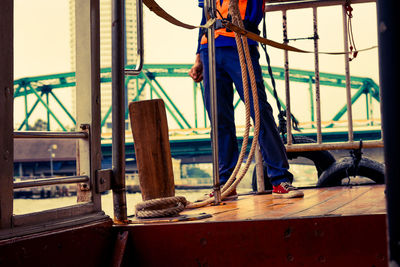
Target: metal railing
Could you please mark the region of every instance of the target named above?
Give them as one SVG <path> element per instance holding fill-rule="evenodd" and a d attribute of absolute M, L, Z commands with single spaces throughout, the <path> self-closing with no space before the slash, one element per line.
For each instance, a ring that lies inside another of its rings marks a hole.
<path fill-rule="evenodd" d="M 287 10 L 296 9 L 313 8 L 314 51 L 315 75 L 315 84 L 316 94 L 315 99 L 317 107 L 316 110 L 317 140 L 317 144 L 292 144 L 292 137 L 291 108 L 290 95 L 289 62 L 289 53 L 285 49 L 284 56 L 285 82 L 286 110 L 287 112 L 287 136 L 288 134 L 286 149 L 291 152 L 298 151 L 321 150 L 346 149 L 356 149 L 361 145 L 354 141 L 354 130 L 352 108 L 351 81 L 349 62 L 348 37 L 348 19 L 346 6 L 350 1 L 326 0 L 294 1 L 287 1 L 283 2 L 278 0 L 271 0 L 266 5 L 266 12 L 278 11 L 282 11 L 283 31 L 283 39 L 284 43 L 288 44 L 287 30 L 288 32 L 287 19 Z M 339 143 L 323 144 L 322 136 L 321 117 L 320 81 L 319 68 L 318 29 L 317 7 L 325 6 L 337 6 L 342 5 L 344 50 L 343 52 L 345 68 L 347 118 L 348 138 L 348 142 Z M 361 144 L 365 148 L 383 147 L 383 140 L 379 141 L 366 141 Z M 359 3 L 376 2 L 373 0 L 357 0 L 350 3 Z"/>
<path fill-rule="evenodd" d="M 90 180 L 89 176 L 86 175 L 82 176 L 78 176 L 56 177 L 51 177 L 40 179 L 34 179 L 26 180 L 22 182 L 14 182 L 13 187 L 15 189 L 23 188 L 27 188 L 39 186 L 56 185 L 61 184 L 84 183 L 89 184 Z M 89 140 L 89 131 L 75 132 L 53 132 L 31 131 L 18 131 L 13 133 L 14 139 L 17 138 L 21 139 L 26 138 L 43 139 L 83 139 L 87 141 Z"/>
<path fill-rule="evenodd" d="M 32 131 L 17 131 L 15 132 L 14 133 L 14 138 L 20 138 L 18 139 L 25 138 L 42 138 L 49 139 L 47 138 L 66 139 L 88 139 L 89 135 L 88 132 L 52 132 Z"/>
<path fill-rule="evenodd" d="M 89 181 L 89 177 L 87 176 L 68 176 L 66 177 L 57 177 L 40 179 L 36 179 L 26 180 L 22 182 L 14 182 L 14 189 L 27 188 L 40 186 L 55 185 L 63 184 L 82 183 L 88 183 Z"/>

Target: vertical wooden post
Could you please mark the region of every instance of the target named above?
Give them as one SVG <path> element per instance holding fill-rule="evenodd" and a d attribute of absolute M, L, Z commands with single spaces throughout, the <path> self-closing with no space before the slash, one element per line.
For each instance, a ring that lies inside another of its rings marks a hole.
<path fill-rule="evenodd" d="M 13 0 L 2 0 L 0 3 L 0 34 L 1 38 L 0 45 L 0 58 L 1 62 L 0 67 L 0 123 L 1 127 L 0 142 L 0 166 L 1 170 L 0 175 L 0 228 L 10 228 L 12 223 L 13 199 Z"/>
<path fill-rule="evenodd" d="M 161 99 L 143 101 L 133 102 L 129 104 L 129 110 L 131 122 L 131 126 L 134 140 L 136 159 L 139 174 L 140 186 L 143 200 L 148 200 L 156 198 L 175 196 L 175 192 L 173 172 L 168 133 L 168 127 L 164 103 Z"/>

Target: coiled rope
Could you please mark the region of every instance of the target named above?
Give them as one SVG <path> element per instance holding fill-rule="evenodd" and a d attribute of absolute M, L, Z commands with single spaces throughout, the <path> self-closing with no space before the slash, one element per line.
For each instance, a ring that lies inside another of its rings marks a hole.
<path fill-rule="evenodd" d="M 255 152 L 259 134 L 260 120 L 258 98 L 256 81 L 247 39 L 248 38 L 235 32 L 235 37 L 240 63 L 244 91 L 245 113 L 245 124 L 246 126 L 241 150 L 238 159 L 238 161 L 232 174 L 221 190 L 221 199 L 227 197 L 237 186 L 241 181 L 249 168 Z M 141 218 L 147 218 L 173 216 L 184 210 L 186 208 L 191 209 L 205 206 L 214 202 L 214 196 L 201 202 L 190 203 L 182 196 L 159 198 L 145 201 L 136 205 L 136 217 Z M 253 99 L 254 112 L 255 116 L 255 121 L 253 139 L 251 147 L 245 166 L 241 169 L 248 143 L 249 134 L 251 125 L 250 122 L 250 107 L 249 86 L 248 75 L 250 78 L 250 82 Z M 238 0 L 231 0 L 229 6 L 229 12 L 232 17 L 233 22 L 243 29 L 244 27 L 243 23 L 238 6 Z"/>
<path fill-rule="evenodd" d="M 239 156 L 238 161 L 232 174 L 221 190 L 221 199 L 223 199 L 229 195 L 237 186 L 241 182 L 249 167 L 253 158 L 259 134 L 259 126 L 260 124 L 258 99 L 257 88 L 254 72 L 247 39 L 248 38 L 235 32 L 235 39 L 237 46 L 241 69 L 244 92 L 245 112 L 245 124 L 246 126 L 241 150 Z M 255 117 L 255 121 L 253 139 L 250 151 L 247 160 L 243 169 L 239 173 L 246 151 L 250 128 L 250 105 L 248 76 L 249 74 L 253 100 L 253 104 Z M 229 4 L 229 13 L 232 17 L 232 21 L 242 28 L 244 27 L 241 17 L 238 5 L 238 0 L 231 0 Z M 204 206 L 210 204 L 214 201 L 214 197 L 210 197 L 210 198 L 201 202 L 189 203 L 186 208 L 192 209 Z"/>
<path fill-rule="evenodd" d="M 146 201 L 139 203 L 135 206 L 136 209 L 135 216 L 139 218 L 149 218 L 160 217 L 173 216 L 184 210 L 187 203 L 186 198 L 182 196 L 173 196 L 175 197 L 158 198 Z"/>

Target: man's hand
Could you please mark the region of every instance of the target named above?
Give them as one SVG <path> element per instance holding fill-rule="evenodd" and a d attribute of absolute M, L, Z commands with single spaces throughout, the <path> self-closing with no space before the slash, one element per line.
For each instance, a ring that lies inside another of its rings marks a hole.
<path fill-rule="evenodd" d="M 199 53 L 198 55 L 197 53 L 195 62 L 194 64 L 188 73 L 191 78 L 196 82 L 201 82 L 203 79 L 203 65 L 201 61 Z"/>

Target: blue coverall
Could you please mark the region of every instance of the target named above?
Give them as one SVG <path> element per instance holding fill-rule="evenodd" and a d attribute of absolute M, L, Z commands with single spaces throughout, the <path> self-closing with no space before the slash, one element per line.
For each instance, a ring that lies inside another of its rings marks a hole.
<path fill-rule="evenodd" d="M 234 94 L 233 83 L 242 101 L 244 101 L 242 77 L 238 53 L 236 45 L 235 38 L 223 36 L 219 36 L 215 39 L 216 53 L 216 67 L 218 130 L 219 165 L 220 183 L 223 184 L 228 180 L 237 162 L 239 153 L 234 120 L 234 108 L 233 104 Z M 267 165 L 268 175 L 272 184 L 277 185 L 283 182 L 288 182 L 292 180 L 293 176 L 288 170 L 289 166 L 284 145 L 279 135 L 276 124 L 274 120 L 271 107 L 267 101 L 259 59 L 258 44 L 254 41 L 250 39 L 248 41 L 255 75 L 256 79 L 259 102 L 260 116 L 260 127 L 259 142 L 263 159 Z M 197 53 L 200 53 L 201 60 L 203 64 L 203 81 L 205 90 L 204 99 L 205 105 L 210 119 L 211 112 L 208 73 L 209 69 L 208 62 L 208 49 L 207 44 L 200 45 L 200 40 L 203 33 L 199 31 L 199 40 Z M 247 5 L 245 19 L 258 26 L 263 16 L 263 0 L 248 0 Z M 254 112 L 251 94 L 249 91 L 251 102 L 251 115 L 254 121 Z M 202 25 L 207 21 L 203 11 Z M 202 1 L 199 1 L 199 6 L 203 7 Z"/>

